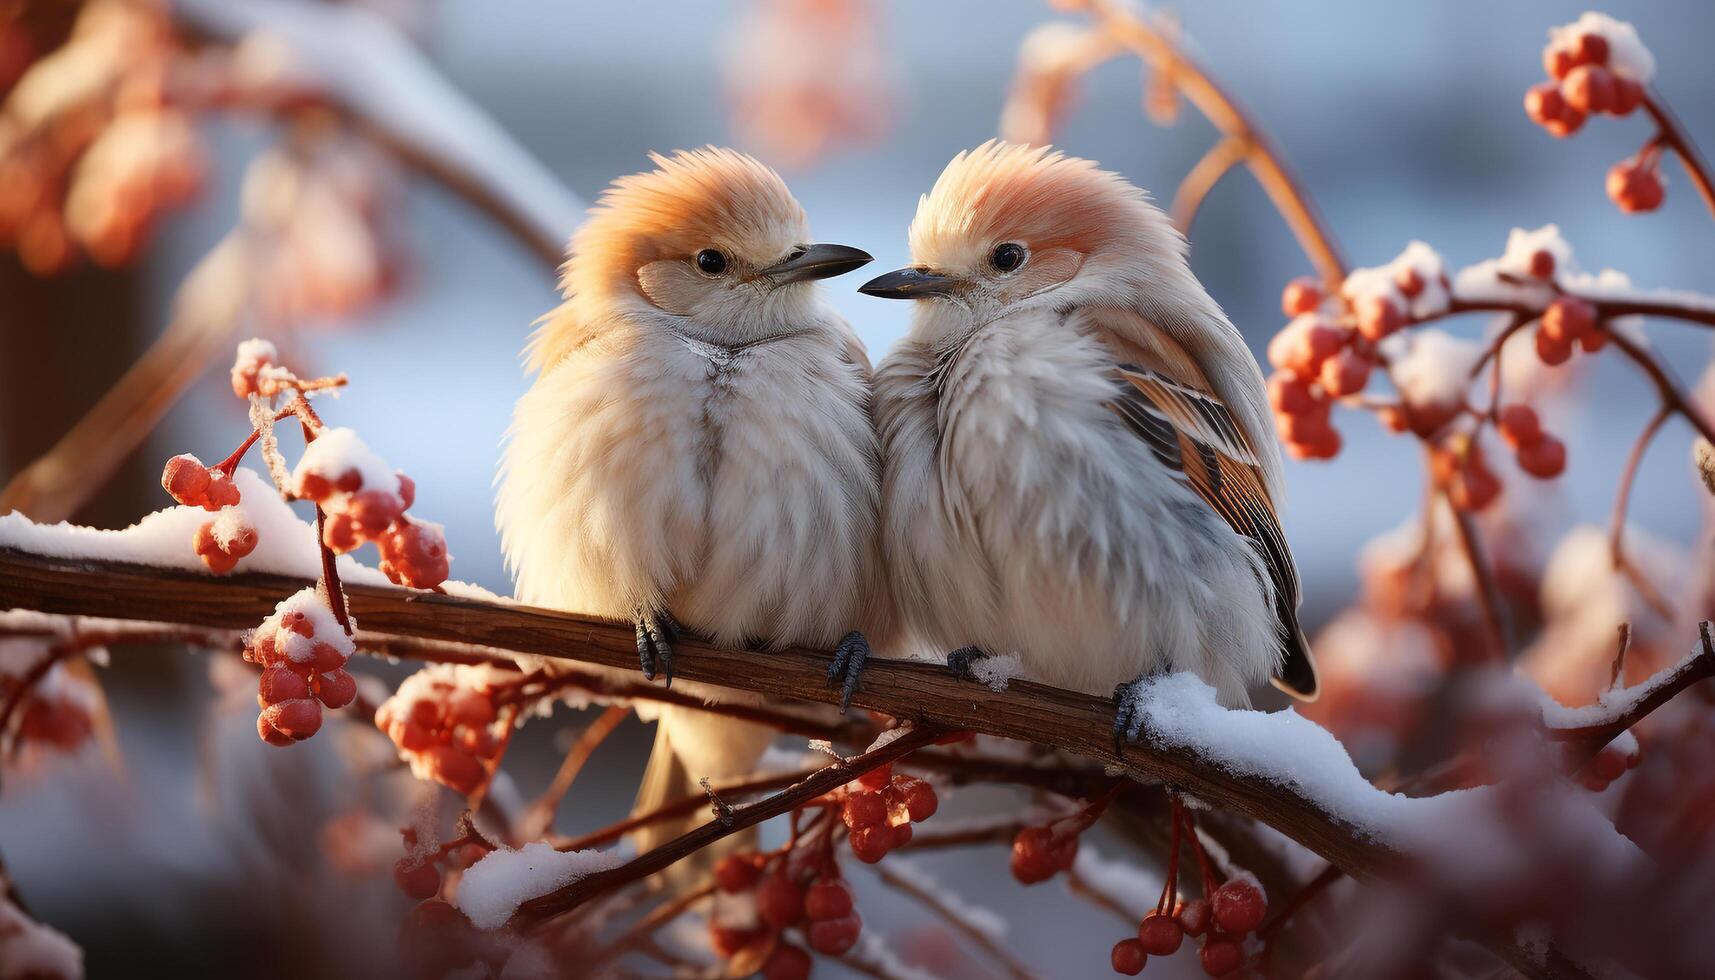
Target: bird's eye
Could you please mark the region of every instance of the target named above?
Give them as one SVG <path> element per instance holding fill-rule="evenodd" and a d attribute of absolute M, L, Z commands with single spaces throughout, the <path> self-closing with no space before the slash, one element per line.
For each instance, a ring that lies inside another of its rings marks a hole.
<path fill-rule="evenodd" d="M 1004 273 L 1014 271 L 1024 263 L 1026 256 L 1026 250 L 1022 245 L 1008 242 L 997 246 L 991 256 L 991 262 L 994 268 Z"/>
<path fill-rule="evenodd" d="M 728 264 L 726 256 L 720 251 L 713 249 L 704 249 L 697 253 L 695 259 L 697 267 L 703 274 L 710 276 L 718 276 L 726 271 Z"/>

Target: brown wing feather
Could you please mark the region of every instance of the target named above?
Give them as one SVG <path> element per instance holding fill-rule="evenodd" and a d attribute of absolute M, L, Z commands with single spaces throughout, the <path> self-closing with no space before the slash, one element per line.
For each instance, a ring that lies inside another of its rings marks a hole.
<path fill-rule="evenodd" d="M 1282 664 L 1276 679 L 1277 686 L 1299 698 L 1313 698 L 1317 690 L 1316 672 L 1296 617 L 1302 588 L 1254 451 L 1222 403 L 1207 388 L 1198 386 L 1194 363 L 1135 346 L 1128 352 L 1154 361 L 1154 365 L 1123 363 L 1117 367 L 1120 389 L 1112 405 L 1131 430 L 1140 435 L 1160 462 L 1179 472 L 1200 497 L 1237 532 L 1252 542 L 1263 559 L 1270 579 L 1281 632 Z"/>

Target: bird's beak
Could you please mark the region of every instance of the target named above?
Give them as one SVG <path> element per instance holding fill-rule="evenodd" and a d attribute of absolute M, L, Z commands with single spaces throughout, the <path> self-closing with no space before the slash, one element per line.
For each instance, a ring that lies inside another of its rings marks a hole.
<path fill-rule="evenodd" d="M 900 299 L 918 299 L 946 295 L 956 288 L 959 281 L 956 277 L 939 274 L 922 268 L 906 267 L 874 278 L 859 288 L 859 292 L 876 297 Z"/>
<path fill-rule="evenodd" d="M 857 269 L 874 260 L 871 255 L 861 250 L 839 244 L 812 244 L 779 263 L 759 271 L 757 275 L 773 280 L 776 285 L 835 277 Z"/>

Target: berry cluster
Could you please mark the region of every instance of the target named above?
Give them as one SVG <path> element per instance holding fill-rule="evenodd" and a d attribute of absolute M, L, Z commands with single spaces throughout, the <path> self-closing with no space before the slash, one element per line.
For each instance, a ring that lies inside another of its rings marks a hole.
<path fill-rule="evenodd" d="M 232 476 L 232 468 L 224 464 L 211 467 L 204 465 L 195 455 L 183 454 L 170 458 L 163 470 L 162 487 L 180 504 L 220 513 L 215 520 L 201 524 L 193 536 L 193 550 L 210 570 L 218 575 L 230 572 L 242 558 L 253 552 L 258 542 L 257 530 L 248 524 L 237 506 L 241 500 L 241 494 Z"/>
<path fill-rule="evenodd" d="M 1260 885 L 1252 878 L 1245 876 L 1231 879 L 1215 889 L 1208 900 L 1199 899 L 1177 903 L 1171 913 L 1160 908 L 1143 917 L 1136 937 L 1119 941 L 1111 951 L 1111 965 L 1116 972 L 1130 976 L 1142 973 L 1149 956 L 1168 956 L 1179 950 L 1185 936 L 1202 939 L 1200 960 L 1205 973 L 1212 977 L 1228 976 L 1238 970 L 1245 962 L 1244 939 L 1261 925 L 1267 910 L 1266 899 Z"/>
<path fill-rule="evenodd" d="M 1572 356 L 1575 344 L 1587 353 L 1593 353 L 1602 349 L 1608 341 L 1608 335 L 1598 322 L 1596 308 L 1585 300 L 1570 296 L 1559 296 L 1544 310 L 1534 337 L 1536 351 L 1542 362 L 1553 367 L 1563 364 Z"/>
<path fill-rule="evenodd" d="M 932 816 L 938 808 L 938 797 L 933 787 L 924 780 L 908 775 L 892 775 L 892 766 L 883 766 L 860 777 L 856 782 L 859 788 L 851 790 L 845 798 L 840 815 L 848 830 L 852 853 L 862 862 L 872 864 L 879 862 L 891 849 L 903 846 L 912 839 L 912 823 L 920 823 Z"/>
<path fill-rule="evenodd" d="M 9 657 L 0 650 L 0 705 L 22 697 L 17 707 L 19 718 L 16 736 L 21 741 L 53 746 L 68 753 L 79 749 L 94 731 L 95 717 L 101 709 L 100 693 L 94 682 L 69 670 L 64 662 L 56 662 L 28 689 L 22 687 L 30 666 L 49 654 L 46 649 L 26 640 L 19 640 L 15 650 L 25 656 Z"/>
<path fill-rule="evenodd" d="M 716 888 L 729 902 L 716 908 L 738 910 L 710 918 L 710 946 L 722 957 L 736 962 L 743 953 L 747 961 L 762 964 L 760 974 L 766 980 L 803 980 L 811 973 L 812 961 L 807 951 L 785 940 L 786 931 L 798 929 L 809 948 L 825 956 L 841 956 L 856 946 L 863 924 L 850 887 L 831 860 L 796 861 L 797 854 L 777 852 L 768 854 L 750 853 L 730 855 L 722 859 L 714 871 Z M 732 906 L 730 898 L 748 897 L 753 906 Z"/>
<path fill-rule="evenodd" d="M 1550 79 L 1527 90 L 1524 105 L 1529 117 L 1556 137 L 1567 138 L 1579 130 L 1589 116 L 1605 113 L 1623 117 L 1636 111 L 1648 98 L 1644 87 L 1654 66 L 1630 25 L 1589 13 L 1578 22 L 1555 31 L 1543 53 L 1543 66 Z M 1664 200 L 1664 184 L 1659 170 L 1660 146 L 1653 141 L 1635 156 L 1618 163 L 1608 172 L 1605 189 L 1615 204 L 1628 213 L 1654 211 Z"/>
<path fill-rule="evenodd" d="M 326 597 L 312 586 L 284 599 L 251 635 L 244 654 L 245 659 L 263 666 L 258 689 L 258 734 L 270 745 L 283 746 L 312 737 L 322 725 L 322 706 L 338 709 L 356 698 L 356 680 L 343 668 L 356 647 L 336 619 Z"/>
<path fill-rule="evenodd" d="M 1014 839 L 1010 859 L 1010 869 L 1016 880 L 1025 885 L 1035 884 L 1049 879 L 1058 873 L 1069 870 L 1075 861 L 1079 846 L 1080 832 L 1062 820 L 1048 824 L 1028 826 L 1020 830 Z"/>
<path fill-rule="evenodd" d="M 404 514 L 414 502 L 414 482 L 403 473 L 389 469 L 350 428 L 323 429 L 309 445 L 293 474 L 293 493 L 318 504 L 326 514 L 322 538 L 323 545 L 336 553 L 346 553 L 372 540 L 381 552 L 381 569 L 393 582 L 415 588 L 433 588 L 445 581 L 450 567 L 443 530 L 437 525 L 413 520 Z"/>
<path fill-rule="evenodd" d="M 276 365 L 279 356 L 276 346 L 265 339 L 253 338 L 239 344 L 230 374 L 231 386 L 236 396 L 244 400 L 252 395 L 265 394 L 262 382 L 262 375 L 265 370 Z"/>
<path fill-rule="evenodd" d="M 498 719 L 496 672 L 486 668 L 457 665 L 434 665 L 418 671 L 402 682 L 396 693 L 377 709 L 376 724 L 393 742 L 418 778 L 436 781 L 462 794 L 470 795 L 486 780 L 489 764 L 499 754 L 504 726 Z"/>

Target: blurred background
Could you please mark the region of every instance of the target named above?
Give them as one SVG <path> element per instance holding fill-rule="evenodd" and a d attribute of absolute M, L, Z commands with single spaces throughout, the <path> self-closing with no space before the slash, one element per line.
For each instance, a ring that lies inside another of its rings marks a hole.
<path fill-rule="evenodd" d="M 565 4 L 551 0 L 371 0 L 419 43 L 435 67 L 586 203 L 614 176 L 646 168 L 648 151 L 731 143 L 778 164 L 809 213 L 817 238 L 866 248 L 879 272 L 908 262 L 905 233 L 917 201 L 951 155 L 995 135 L 1026 33 L 1057 15 L 1048 4 L 967 0 L 874 3 L 872 16 L 845 26 L 840 127 L 825 146 L 800 126 L 769 133 L 755 103 L 799 53 L 762 2 Z M 1524 118 L 1522 92 L 1540 79 L 1546 27 L 1576 19 L 1583 3 L 1261 3 L 1209 0 L 1172 8 L 1193 51 L 1268 130 L 1302 177 L 1355 265 L 1383 264 L 1414 238 L 1433 244 L 1455 268 L 1500 253 L 1509 229 L 1557 222 L 1587 269 L 1623 268 L 1640 287 L 1707 288 L 1715 229 L 1673 167 L 1667 207 L 1643 218 L 1623 217 L 1603 196 L 1602 174 L 1648 135 L 1643 119 L 1594 121 L 1572 141 L 1556 141 Z M 301 976 L 382 972 L 402 901 L 383 874 L 356 877 L 326 862 L 326 824 L 354 805 L 334 738 L 279 752 L 257 742 L 248 713 L 204 715 L 219 696 L 205 657 L 127 649 L 105 674 L 124 763 L 96 751 L 9 773 L 0 800 L 0 846 L 34 912 L 84 945 L 92 975 L 133 975 L 137 963 L 173 964 L 186 975 Z M 445 524 L 458 578 L 509 594 L 492 517 L 492 478 L 513 402 L 527 386 L 518 357 L 534 319 L 557 303 L 548 265 L 464 202 L 400 170 L 374 192 L 398 197 L 386 289 L 348 314 L 301 317 L 279 339 L 302 374 L 346 370 L 352 384 L 323 410 L 417 480 L 416 513 Z M 115 270 L 84 262 L 43 278 L 0 253 L 0 483 L 49 448 L 164 328 L 184 275 L 238 220 L 246 163 L 280 138 L 269 118 L 219 113 L 200 116 L 207 179 L 189 205 L 162 217 L 155 240 Z M 1423 480 L 1419 449 L 1359 417 L 1342 424 L 1347 449 L 1333 463 L 1288 463 L 1287 533 L 1304 572 L 1307 626 L 1324 622 L 1359 589 L 1355 558 L 1364 542 L 1415 514 Z M 1259 354 L 1281 324 L 1281 284 L 1312 269 L 1254 180 L 1237 171 L 1215 189 L 1191 230 L 1193 266 Z M 1215 137 L 1194 111 L 1163 128 L 1143 114 L 1143 68 L 1121 56 L 1084 78 L 1054 143 L 1120 172 L 1165 200 Z M 1587 366 L 1590 398 L 1560 426 L 1570 452 L 1570 472 L 1536 506 L 1558 526 L 1605 521 L 1623 452 L 1654 407 L 1648 387 L 1624 365 L 1604 358 Z M 209 370 L 76 521 L 118 527 L 168 503 L 156 481 L 160 459 L 182 451 L 219 459 L 248 427 L 221 370 Z M 1636 25 L 1659 61 L 1658 84 L 1692 131 L 1715 141 L 1715 7 L 1699 0 L 1613 0 L 1602 9 Z M 1088 949 L 1094 971 L 1117 930 L 1064 898 L 1011 888 L 998 853 L 938 858 L 931 866 L 1007 917 L 1020 954 Z M 1701 520 L 1684 427 L 1673 424 L 1648 455 L 1631 507 L 1634 520 L 1663 539 L 1689 547 Z M 624 814 L 648 744 L 648 729 L 629 721 L 562 811 L 562 830 L 594 828 Z M 854 292 L 868 270 L 825 287 L 878 359 L 905 330 L 909 308 Z M 527 727 L 508 763 L 527 796 L 545 782 L 577 717 Z M 1650 335 L 1692 384 L 1707 359 L 1709 341 L 1694 328 L 1661 324 Z M 1452 328 L 1474 337 L 1485 322 Z"/>

